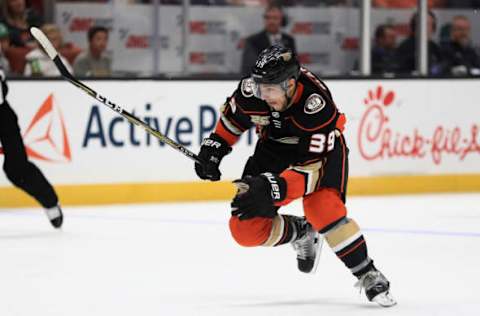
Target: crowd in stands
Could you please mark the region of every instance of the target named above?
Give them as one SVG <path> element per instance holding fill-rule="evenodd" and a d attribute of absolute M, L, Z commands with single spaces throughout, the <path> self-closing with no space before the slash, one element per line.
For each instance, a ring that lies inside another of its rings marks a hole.
<path fill-rule="evenodd" d="M 228 5 L 233 6 L 263 6 L 263 7 L 274 4 L 285 6 L 358 6 L 361 0 L 189 0 L 190 5 L 207 5 L 224 6 Z M 480 7 L 480 0 L 428 0 L 429 7 L 436 8 L 469 8 Z M 374 7 L 385 8 L 413 8 L 417 6 L 417 0 L 372 0 L 372 4 Z M 106 3 L 114 1 L 125 4 L 140 3 L 153 3 L 153 0 L 69 0 L 67 1 L 90 2 L 101 2 Z M 174 5 L 182 5 L 184 1 L 182 0 L 159 0 L 159 4 Z"/>
<path fill-rule="evenodd" d="M 41 16 L 27 4 L 26 0 L 3 0 L 0 9 L 0 66 L 14 76 L 39 77 L 59 76 L 59 72 L 42 49 L 36 44 L 29 31 L 30 26 L 40 27 L 58 51 L 67 68 L 77 76 L 86 77 L 112 77 L 112 61 L 107 52 L 109 29 L 99 26 L 93 26 L 87 33 L 88 47 L 83 50 L 74 43 L 64 43 L 60 29 L 54 24 L 45 24 Z M 460 15 L 455 16 L 450 23 L 442 27 L 438 44 L 434 39 L 437 24 L 435 15 L 429 10 L 428 21 L 428 46 L 429 74 L 434 76 L 443 75 L 463 76 L 468 75 L 480 76 L 480 57 L 472 46 L 470 21 L 466 16 Z M 204 0 L 191 0 L 191 4 L 210 4 L 261 5 L 267 7 L 263 14 L 264 28 L 259 32 L 248 36 L 243 42 L 243 53 L 240 74 L 247 75 L 258 54 L 265 48 L 273 44 L 281 44 L 296 51 L 295 39 L 281 30 L 288 22 L 282 7 L 294 3 L 304 5 L 333 5 L 350 4 L 355 1 L 345 0 L 279 0 Z M 400 43 L 397 43 L 397 33 L 393 25 L 379 25 L 374 33 L 373 45 L 371 55 L 372 75 L 416 75 L 416 50 L 417 17 L 415 13 L 410 20 L 410 35 Z M 414 8 L 417 4 L 417 0 L 372 0 L 374 7 L 396 8 Z M 456 6 L 461 8 L 480 6 L 480 0 L 463 1 L 429 0 L 429 7 Z M 180 3 L 182 0 L 161 0 L 162 3 Z M 33 7 L 41 7 L 38 2 Z"/>
<path fill-rule="evenodd" d="M 433 12 L 429 11 L 427 26 L 428 42 L 428 67 L 429 75 L 437 76 L 442 75 L 450 75 L 457 76 L 472 75 L 476 76 L 480 75 L 480 57 L 472 46 L 471 41 L 471 28 L 469 19 L 461 15 L 455 16 L 450 24 L 446 26 L 447 31 L 445 37 L 438 43 L 434 41 L 433 36 L 437 27 L 436 18 Z M 418 16 L 415 13 L 410 20 L 410 36 L 408 37 L 397 46 L 395 29 L 389 25 L 381 25 L 377 27 L 375 34 L 375 38 L 371 56 L 372 74 L 416 74 L 415 68 L 417 48 L 416 47 L 417 20 Z"/>
<path fill-rule="evenodd" d="M 250 6 L 266 6 L 274 4 L 282 6 L 339 6 L 343 5 L 348 6 L 358 6 L 361 0 L 190 0 L 191 5 L 227 5 Z M 480 8 L 480 0 L 428 0 L 428 6 L 431 8 Z M 372 0 L 372 6 L 379 8 L 413 8 L 417 7 L 418 0 Z M 160 0 L 160 4 L 172 4 L 179 5 L 183 3 L 183 0 Z M 138 2 L 151 3 L 153 0 L 143 0 L 139 1 L 130 1 L 133 2 Z"/>
<path fill-rule="evenodd" d="M 50 41 L 57 50 L 67 69 L 80 76 L 93 76 L 98 77 L 111 75 L 111 61 L 106 52 L 108 37 L 108 29 L 101 27 L 92 27 L 88 33 L 89 48 L 83 52 L 75 43 L 64 43 L 60 29 L 56 25 L 43 22 L 43 18 L 27 5 L 26 0 L 3 0 L 1 5 L 0 20 L 0 65 L 12 76 L 41 77 L 55 77 L 61 74 L 32 37 L 29 31 L 30 27 L 40 27 Z"/>
<path fill-rule="evenodd" d="M 429 11 L 427 24 L 428 44 L 428 67 L 429 75 L 435 76 L 450 75 L 456 76 L 475 75 L 480 75 L 480 59 L 471 43 L 471 31 L 470 22 L 466 16 L 455 16 L 448 28 L 446 37 L 442 43 L 438 45 L 433 39 L 437 26 L 436 18 L 432 11 Z M 416 75 L 417 43 L 416 38 L 418 17 L 416 13 L 410 19 L 410 35 L 397 46 L 396 31 L 392 25 L 381 25 L 377 27 L 371 55 L 372 74 L 393 76 L 397 74 L 404 75 Z M 280 5 L 273 4 L 267 7 L 264 13 L 264 26 L 263 30 L 246 38 L 243 52 L 241 70 L 242 77 L 247 75 L 257 56 L 262 50 L 274 44 L 280 44 L 296 51 L 295 39 L 282 31 L 282 26 L 286 26 L 286 16 Z"/>
<path fill-rule="evenodd" d="M 480 0 L 428 0 L 428 6 L 431 8 L 480 8 Z M 417 7 L 418 0 L 373 0 L 371 4 L 375 7 L 384 8 L 413 8 Z"/>

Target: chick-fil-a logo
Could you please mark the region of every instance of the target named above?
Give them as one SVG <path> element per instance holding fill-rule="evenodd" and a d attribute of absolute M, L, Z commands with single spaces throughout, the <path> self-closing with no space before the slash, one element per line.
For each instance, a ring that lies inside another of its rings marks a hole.
<path fill-rule="evenodd" d="M 393 91 L 384 91 L 381 85 L 373 90 L 369 90 L 368 95 L 364 100 L 364 104 L 367 108 L 360 120 L 359 129 L 357 134 L 359 150 L 363 159 L 371 161 L 379 159 L 406 158 L 419 158 L 430 157 L 435 165 L 442 164 L 443 155 L 456 155 L 461 161 L 470 154 L 480 154 L 479 125 L 474 123 L 468 126 L 446 126 L 446 124 L 437 124 L 430 135 L 423 134 L 418 128 L 400 131 L 391 129 L 389 123 L 391 119 L 387 114 L 387 110 L 394 102 L 396 96 Z"/>

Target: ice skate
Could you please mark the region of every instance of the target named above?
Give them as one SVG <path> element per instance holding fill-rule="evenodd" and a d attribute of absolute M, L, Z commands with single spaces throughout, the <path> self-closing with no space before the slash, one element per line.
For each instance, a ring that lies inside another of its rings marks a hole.
<path fill-rule="evenodd" d="M 298 233 L 302 237 L 292 242 L 292 247 L 296 250 L 297 254 L 297 260 L 298 268 L 301 272 L 308 273 L 314 273 L 316 270 L 320 256 L 322 244 L 323 244 L 323 237 L 319 233 L 315 231 L 309 223 L 303 218 L 299 218 L 299 220 L 297 227 L 301 228 Z"/>
<path fill-rule="evenodd" d="M 389 290 L 390 285 L 388 280 L 386 278 L 380 271 L 374 269 L 367 272 L 356 282 L 355 287 L 360 288 L 360 292 L 363 288 L 368 299 L 368 300 L 376 303 L 383 307 L 390 307 L 396 305 L 397 303 L 390 293 Z"/>
<path fill-rule="evenodd" d="M 63 220 L 63 214 L 60 206 L 58 205 L 51 208 L 45 209 L 45 212 L 49 220 L 54 228 L 59 228 L 62 226 Z"/>

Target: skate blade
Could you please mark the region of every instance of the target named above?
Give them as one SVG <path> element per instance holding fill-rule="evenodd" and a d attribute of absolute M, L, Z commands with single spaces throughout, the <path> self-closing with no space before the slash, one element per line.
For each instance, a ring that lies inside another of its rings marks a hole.
<path fill-rule="evenodd" d="M 317 237 L 318 241 L 316 247 L 316 254 L 313 267 L 312 270 L 307 274 L 312 274 L 316 272 L 319 261 L 324 240 L 324 237 L 318 233 L 317 232 Z"/>
<path fill-rule="evenodd" d="M 381 293 L 376 296 L 372 299 L 372 302 L 374 302 L 378 304 L 383 307 L 391 307 L 397 304 L 397 303 L 395 300 L 388 291 L 387 292 Z"/>

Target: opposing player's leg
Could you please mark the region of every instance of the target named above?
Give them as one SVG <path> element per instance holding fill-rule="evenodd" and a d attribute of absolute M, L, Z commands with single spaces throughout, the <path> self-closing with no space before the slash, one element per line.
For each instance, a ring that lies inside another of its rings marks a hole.
<path fill-rule="evenodd" d="M 348 150 L 344 143 L 343 136 L 339 136 L 339 144 L 328 158 L 324 168 L 324 174 L 320 181 L 318 190 L 304 198 L 304 209 L 306 217 L 316 231 L 323 235 L 329 245 L 338 257 L 358 280 L 356 285 L 365 290 L 368 300 L 376 302 L 383 306 L 391 306 L 396 304 L 390 294 L 390 284 L 383 274 L 377 270 L 368 254 L 366 242 L 360 228 L 354 219 L 348 218 L 345 203 L 345 196 L 348 177 Z"/>
<path fill-rule="evenodd" d="M 56 228 L 61 227 L 63 220 L 63 215 L 60 207 L 58 203 L 58 198 L 52 186 L 38 168 L 28 160 L 24 147 L 17 121 L 17 117 L 6 101 L 0 107 L 0 138 L 5 156 L 3 168 L 7 177 L 13 184 L 26 192 L 33 197 L 44 207 L 46 214 L 52 225 Z"/>

